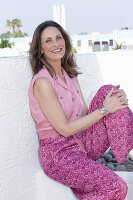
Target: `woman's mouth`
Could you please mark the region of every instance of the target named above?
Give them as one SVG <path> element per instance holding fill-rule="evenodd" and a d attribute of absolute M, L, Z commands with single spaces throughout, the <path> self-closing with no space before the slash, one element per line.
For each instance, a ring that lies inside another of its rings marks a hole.
<path fill-rule="evenodd" d="M 50 52 L 54 53 L 58 53 L 61 52 L 62 48 L 58 48 L 60 49 L 56 49 Z"/>

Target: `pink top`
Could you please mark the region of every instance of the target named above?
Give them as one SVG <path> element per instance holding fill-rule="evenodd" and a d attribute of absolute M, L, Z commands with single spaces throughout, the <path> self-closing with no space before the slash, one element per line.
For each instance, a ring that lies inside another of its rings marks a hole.
<path fill-rule="evenodd" d="M 66 80 L 66 83 L 58 76 L 57 75 L 52 78 L 45 66 L 43 66 L 43 68 L 36 74 L 34 76 L 31 82 L 29 89 L 29 100 L 31 113 L 36 125 L 37 132 L 39 136 L 39 139 L 44 139 L 50 137 L 52 137 L 59 134 L 53 127 L 46 118 L 41 109 L 40 106 L 33 93 L 33 87 L 34 83 L 37 78 L 44 77 L 48 78 L 52 85 L 56 95 L 65 114 L 68 121 L 72 121 L 73 120 L 81 117 L 83 112 L 84 107 L 81 94 L 75 77 L 74 78 L 70 78 L 64 69 L 62 67 L 62 71 Z"/>

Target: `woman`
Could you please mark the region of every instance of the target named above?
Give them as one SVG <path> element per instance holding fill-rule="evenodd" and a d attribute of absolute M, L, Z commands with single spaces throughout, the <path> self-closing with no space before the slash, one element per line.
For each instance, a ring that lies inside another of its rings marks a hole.
<path fill-rule="evenodd" d="M 60 25 L 52 21 L 46 21 L 38 26 L 35 31 L 30 49 L 30 61 L 34 75 L 29 90 L 29 97 L 31 113 L 36 123 L 36 128 L 39 136 L 40 146 L 39 152 L 44 172 L 50 177 L 70 187 L 75 195 L 81 200 L 110 200 L 124 200 L 127 192 L 127 186 L 125 182 L 111 170 L 96 162 L 96 161 L 104 152 L 110 146 L 115 155 L 117 160 L 121 163 L 124 161 L 128 153 L 133 147 L 133 132 L 132 113 L 128 107 L 128 102 L 125 93 L 117 87 L 110 85 L 101 87 L 92 101 L 88 109 L 82 94 L 77 78 L 78 74 L 73 56 L 72 47 L 69 36 Z"/>

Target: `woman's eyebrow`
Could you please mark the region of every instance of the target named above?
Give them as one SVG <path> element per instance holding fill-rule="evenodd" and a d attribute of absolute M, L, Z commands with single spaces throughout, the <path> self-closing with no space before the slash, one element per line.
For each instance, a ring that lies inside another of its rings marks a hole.
<path fill-rule="evenodd" d="M 51 39 L 53 37 L 46 37 L 45 40 L 47 39 Z M 56 37 L 61 36 L 63 35 L 59 34 L 57 35 L 56 36 Z"/>
<path fill-rule="evenodd" d="M 50 39 L 52 38 L 50 37 L 46 37 L 45 40 Z"/>
<path fill-rule="evenodd" d="M 59 36 L 62 36 L 62 34 L 59 34 L 55 37 Z"/>

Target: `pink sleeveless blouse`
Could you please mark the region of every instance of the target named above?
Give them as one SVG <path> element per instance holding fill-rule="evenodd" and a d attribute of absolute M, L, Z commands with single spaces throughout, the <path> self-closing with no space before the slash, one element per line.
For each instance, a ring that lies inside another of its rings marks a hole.
<path fill-rule="evenodd" d="M 57 75 L 52 78 L 52 77 L 44 65 L 43 67 L 37 74 L 36 73 L 32 79 L 29 89 L 29 101 L 31 114 L 36 124 L 36 128 L 39 138 L 39 139 L 43 139 L 54 136 L 59 135 L 59 134 L 50 123 L 47 119 L 42 111 L 38 102 L 34 95 L 33 91 L 33 87 L 36 80 L 37 79 L 41 77 L 45 77 L 46 78 L 50 81 L 56 95 L 61 106 L 68 121 L 71 121 L 80 118 L 82 115 L 84 107 L 81 94 L 75 77 L 74 78 L 70 78 L 64 69 L 62 67 L 62 71 L 66 80 L 66 83 L 58 76 Z"/>

